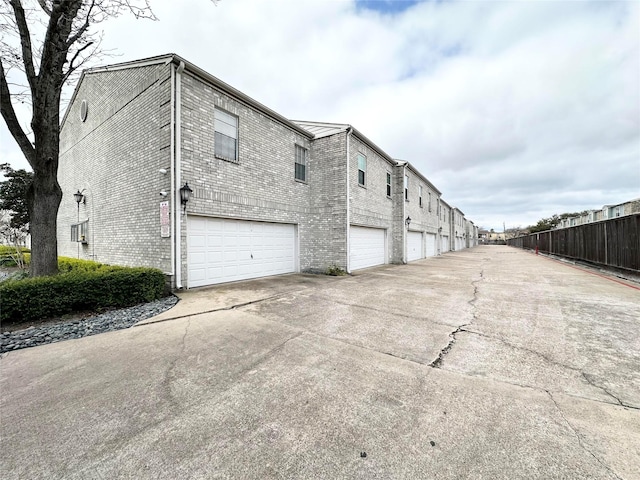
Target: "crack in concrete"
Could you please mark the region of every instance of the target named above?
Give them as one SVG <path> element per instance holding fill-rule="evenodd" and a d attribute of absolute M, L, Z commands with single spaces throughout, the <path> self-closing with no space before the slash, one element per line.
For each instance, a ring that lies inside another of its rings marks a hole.
<path fill-rule="evenodd" d="M 436 359 L 429 363 L 429 366 L 433 368 L 440 368 L 444 360 L 444 358 L 449 352 L 452 348 L 456 340 L 456 335 L 462 331 L 464 327 L 469 325 L 472 323 L 468 323 L 459 326 L 454 331 L 449 334 L 450 339 L 448 343 L 439 353 Z"/>
<path fill-rule="evenodd" d="M 254 370 L 257 366 L 271 358 L 284 349 L 289 342 L 298 338 L 304 334 L 309 332 L 301 330 L 267 352 L 239 372 L 240 375 L 243 375 L 248 372 Z"/>
<path fill-rule="evenodd" d="M 348 306 L 376 312 L 414 320 L 418 319 L 421 320 L 425 320 L 435 325 L 439 325 L 451 327 L 456 325 L 451 323 L 447 323 L 435 321 L 432 320 L 427 317 L 416 317 L 416 316 L 395 311 L 390 311 L 371 307 L 367 305 L 363 305 L 333 300 L 329 297 L 326 297 L 334 304 Z"/>
<path fill-rule="evenodd" d="M 174 374 L 177 363 L 184 354 L 186 347 L 186 339 L 190 326 L 191 319 L 189 317 L 181 341 L 181 346 L 180 351 L 169 364 L 165 372 L 165 374 L 161 384 L 162 389 L 165 393 L 167 399 L 168 399 L 172 406 L 176 407 L 177 403 L 171 391 L 171 384 L 174 380 Z"/>
<path fill-rule="evenodd" d="M 428 364 L 403 356 L 397 355 L 390 352 L 377 350 L 366 347 L 355 345 L 348 342 L 345 342 L 341 340 L 337 340 L 341 342 L 354 347 L 366 349 L 366 350 L 376 352 L 402 360 L 417 364 L 423 366 Z M 332 340 L 336 340 L 330 337 L 323 337 L 328 338 Z"/>
<path fill-rule="evenodd" d="M 160 319 L 153 321 L 135 324 L 131 328 L 146 326 L 189 317 L 193 317 L 204 314 L 222 311 L 227 311 L 236 309 L 250 305 L 266 301 L 288 295 L 288 293 L 282 293 L 263 298 L 241 303 L 225 307 L 221 307 L 209 310 L 199 311 L 196 313 L 190 313 L 167 318 Z"/>
<path fill-rule="evenodd" d="M 584 443 L 582 437 L 574 426 L 569 421 L 553 396 L 550 391 L 545 389 L 545 391 L 555 406 L 564 421 L 575 436 L 577 438 L 579 446 L 587 453 L 593 457 L 596 461 L 616 478 L 620 480 L 624 480 L 620 476 L 615 473 L 612 468 L 594 454 Z"/>
<path fill-rule="evenodd" d="M 636 410 L 640 410 L 640 407 L 633 406 L 624 402 L 618 397 L 612 393 L 606 388 L 595 383 L 590 377 L 590 375 L 584 372 L 580 372 L 582 376 L 587 382 L 589 384 L 595 388 L 597 388 L 601 390 L 616 401 L 617 404 L 623 407 Z"/>
<path fill-rule="evenodd" d="M 447 345 L 441 350 L 436 358 L 428 365 L 433 368 L 441 368 L 445 356 L 449 353 L 456 341 L 456 334 L 466 331 L 464 327 L 471 325 L 477 320 L 477 308 L 475 304 L 478 298 L 478 294 L 479 288 L 477 284 L 484 279 L 484 267 L 482 267 L 480 271 L 480 276 L 477 280 L 473 280 L 471 283 L 474 289 L 472 298 L 467 303 L 472 307 L 471 317 L 471 321 L 467 323 L 458 326 L 454 331 L 449 334 L 450 339 Z"/>
<path fill-rule="evenodd" d="M 545 361 L 551 364 L 556 365 L 582 374 L 580 368 L 564 364 L 556 361 L 550 358 L 546 355 L 542 353 L 523 346 L 515 345 L 502 338 L 490 335 L 480 332 L 472 330 L 464 329 L 463 332 L 489 339 L 498 341 L 503 344 L 515 350 L 520 350 L 524 351 L 541 358 Z"/>
<path fill-rule="evenodd" d="M 636 410 L 640 410 L 640 407 L 625 403 L 612 393 L 605 388 L 597 384 L 590 378 L 588 373 L 586 373 L 580 368 L 565 364 L 554 360 L 542 353 L 523 346 L 515 345 L 499 337 L 489 335 L 479 332 L 462 328 L 458 333 L 466 333 L 497 341 L 515 350 L 521 350 L 541 358 L 548 363 L 580 374 L 589 385 L 602 391 L 615 400 L 615 403 L 607 402 L 601 402 L 612 405 L 619 405 L 623 407 Z"/>

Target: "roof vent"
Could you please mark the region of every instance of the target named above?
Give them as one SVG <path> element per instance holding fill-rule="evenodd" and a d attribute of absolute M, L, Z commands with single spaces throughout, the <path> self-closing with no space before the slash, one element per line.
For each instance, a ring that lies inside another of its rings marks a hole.
<path fill-rule="evenodd" d="M 88 112 L 88 104 L 87 100 L 83 100 L 81 104 L 80 111 L 80 118 L 82 122 L 85 122 L 87 118 Z"/>

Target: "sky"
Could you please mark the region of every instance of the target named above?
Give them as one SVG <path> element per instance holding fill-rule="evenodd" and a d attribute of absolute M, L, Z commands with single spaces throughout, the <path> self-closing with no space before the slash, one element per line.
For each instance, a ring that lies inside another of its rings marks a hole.
<path fill-rule="evenodd" d="M 103 47 L 116 55 L 100 62 L 104 65 L 169 53 L 178 54 L 289 119 L 351 124 L 394 158 L 408 160 L 443 193 L 443 199 L 460 210 L 478 226 L 490 229 L 525 227 L 554 214 L 594 209 L 640 197 L 640 1 L 553 1 L 253 0 L 150 0 L 158 21 L 136 20 L 126 15 L 99 25 L 104 30 Z M 0 121 L 0 162 L 8 161 L 15 168 L 28 168 L 5 125 Z"/>

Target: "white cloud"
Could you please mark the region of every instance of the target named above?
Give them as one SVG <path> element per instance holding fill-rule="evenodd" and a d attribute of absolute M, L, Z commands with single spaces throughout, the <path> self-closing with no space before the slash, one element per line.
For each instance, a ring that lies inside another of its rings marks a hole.
<path fill-rule="evenodd" d="M 179 8 L 174 0 L 155 0 L 152 4 L 160 22 L 136 21 L 126 16 L 106 24 L 104 45 L 123 54 L 116 62 L 175 52 L 289 118 L 351 123 L 391 155 L 412 161 L 442 192 L 449 203 L 460 207 L 474 223 L 498 229 L 503 225 L 526 225 L 553 214 L 587 209 L 640 196 L 640 5 L 632 2 L 424 2 L 392 15 L 356 8 L 352 1 L 222 0 L 217 7 L 205 0 L 181 0 Z M 3 157 L 7 134 L 2 128 Z"/>

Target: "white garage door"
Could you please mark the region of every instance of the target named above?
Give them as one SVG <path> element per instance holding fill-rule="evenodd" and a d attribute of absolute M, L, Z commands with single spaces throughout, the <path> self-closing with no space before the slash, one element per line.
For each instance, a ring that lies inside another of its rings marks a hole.
<path fill-rule="evenodd" d="M 188 255 L 188 287 L 194 287 L 294 272 L 296 268 L 295 225 L 189 216 L 187 249 Z"/>
<path fill-rule="evenodd" d="M 434 234 L 426 234 L 426 256 L 428 257 L 437 255 L 436 246 L 436 235 Z"/>
<path fill-rule="evenodd" d="M 350 226 L 350 246 L 349 250 L 350 260 L 350 269 L 353 270 L 384 264 L 386 259 L 385 250 L 385 229 Z"/>
<path fill-rule="evenodd" d="M 441 250 L 444 254 L 444 252 L 448 252 L 450 249 L 449 240 L 449 236 L 442 236 L 442 245 Z"/>
<path fill-rule="evenodd" d="M 423 258 L 422 249 L 422 232 L 409 231 L 407 239 L 407 262 L 418 260 Z"/>

